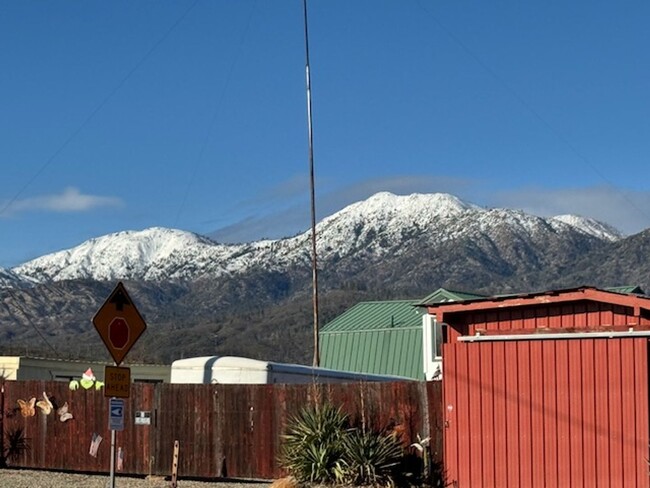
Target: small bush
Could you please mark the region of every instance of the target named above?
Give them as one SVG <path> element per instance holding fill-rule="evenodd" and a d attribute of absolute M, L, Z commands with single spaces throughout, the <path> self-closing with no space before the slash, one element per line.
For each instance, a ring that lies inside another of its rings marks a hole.
<path fill-rule="evenodd" d="M 365 432 L 355 429 L 346 433 L 343 439 L 343 464 L 344 468 L 343 479 L 347 482 L 356 485 L 393 485 L 394 471 L 403 457 L 403 450 L 399 439 L 394 435 L 387 435 L 375 432 Z"/>
<path fill-rule="evenodd" d="M 336 477 L 341 469 L 342 440 L 347 424 L 347 416 L 339 410 L 325 403 L 325 405 L 304 409 L 295 417 L 290 420 L 284 438 L 280 458 L 280 464 L 290 472 L 300 482 L 325 483 L 337 481 Z"/>
<path fill-rule="evenodd" d="M 395 435 L 364 431 L 363 429 L 349 428 L 347 415 L 330 405 L 325 405 L 304 409 L 295 417 L 290 419 L 283 440 L 280 458 L 280 464 L 301 483 L 342 483 L 358 485 L 393 485 L 404 454 L 399 438 Z"/>

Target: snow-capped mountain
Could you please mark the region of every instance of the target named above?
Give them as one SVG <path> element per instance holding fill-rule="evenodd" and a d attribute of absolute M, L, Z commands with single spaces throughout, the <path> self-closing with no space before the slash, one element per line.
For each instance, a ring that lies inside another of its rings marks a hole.
<path fill-rule="evenodd" d="M 544 218 L 533 216 L 517 210 L 483 208 L 447 194 L 416 194 L 400 196 L 384 192 L 347 207 L 321 221 L 317 227 L 319 259 L 322 267 L 334 266 L 342 261 L 362 259 L 366 264 L 374 263 L 386 256 L 394 258 L 418 245 L 434 249 L 446 244 L 468 240 L 472 242 L 489 241 L 495 252 L 500 253 L 514 242 L 522 242 L 530 248 L 568 239 L 573 242 L 580 237 L 608 243 L 620 239 L 620 234 L 612 228 L 593 220 L 575 216 Z M 310 232 L 290 238 L 260 241 L 246 244 L 224 245 L 193 233 L 163 228 L 151 228 L 141 231 L 126 231 L 91 239 L 74 248 L 37 258 L 13 269 L 11 275 L 39 282 L 81 279 L 106 280 L 122 279 L 152 281 L 194 280 L 201 277 L 219 278 L 244 273 L 252 269 L 275 271 L 296 267 L 308 267 L 310 258 Z"/>
<path fill-rule="evenodd" d="M 290 238 L 226 246 L 196 234 L 164 228 L 151 229 L 122 232 L 92 239 L 74 248 L 44 256 L 0 274 L 4 288 L 0 286 L 0 323 L 0 342 L 6 355 L 43 345 L 40 354 L 50 354 L 37 330 L 47 331 L 49 344 L 69 355 L 95 358 L 104 350 L 90 321 L 118 279 L 125 280 L 149 326 L 146 341 L 140 341 L 135 352 L 141 360 L 168 362 L 181 356 L 227 354 L 294 362 L 309 362 L 312 312 L 310 232 Z M 364 201 L 349 206 L 321 221 L 317 227 L 321 317 L 325 321 L 361 300 L 423 297 L 440 287 L 489 294 L 498 294 L 589 285 L 597 286 L 638 285 L 645 290 L 650 289 L 650 231 L 621 239 L 616 231 L 593 220 L 572 216 L 541 218 L 518 210 L 482 208 L 446 194 L 398 196 L 381 192 Z M 87 352 L 79 351 L 87 343 Z"/>
<path fill-rule="evenodd" d="M 522 236 L 533 236 L 548 232 L 560 233 L 574 231 L 606 241 L 615 241 L 621 237 L 617 231 L 594 220 L 575 216 L 567 216 L 548 218 L 537 217 L 517 210 L 484 208 L 463 201 L 452 195 L 440 193 L 434 194 L 414 194 L 406 196 L 397 196 L 383 191 L 363 201 L 349 206 L 322 221 L 318 227 L 321 251 L 326 257 L 329 250 L 340 254 L 351 251 L 361 242 L 364 248 L 389 248 L 393 245 L 402 245 L 407 236 L 422 235 L 433 243 L 448 241 L 478 234 L 494 235 L 505 227 Z"/>
<path fill-rule="evenodd" d="M 225 270 L 232 255 L 233 247 L 220 245 L 204 237 L 185 231 L 155 227 L 141 231 L 125 231 L 104 236 L 89 240 L 76 247 L 37 258 L 13 269 L 16 274 L 30 277 L 40 282 L 79 279 L 112 280 L 117 279 L 149 280 L 172 279 L 190 277 L 192 271 L 206 266 L 210 262 L 215 260 L 224 264 Z"/>

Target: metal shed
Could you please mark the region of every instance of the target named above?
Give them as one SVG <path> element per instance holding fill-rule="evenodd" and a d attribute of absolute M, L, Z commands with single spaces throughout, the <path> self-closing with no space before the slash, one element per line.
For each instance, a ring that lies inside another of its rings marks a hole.
<path fill-rule="evenodd" d="M 422 316 L 427 311 L 416 306 L 423 302 L 429 303 L 448 302 L 481 297 L 481 295 L 444 289 L 440 288 L 421 300 L 405 300 L 360 302 L 324 326 L 320 333 L 320 350 L 321 366 L 326 368 L 364 373 L 401 376 L 424 381 Z"/>
<path fill-rule="evenodd" d="M 428 312 L 445 325 L 443 356 L 445 366 L 443 407 L 445 419 L 444 462 L 449 484 L 458 487 L 648 487 L 649 430 L 648 341 L 650 334 L 650 297 L 582 287 L 572 289 L 488 298 L 457 303 L 427 305 Z"/>
<path fill-rule="evenodd" d="M 401 301 L 360 302 L 326 325 L 320 333 L 321 356 L 321 367 L 363 373 L 397 375 L 420 380 L 424 379 L 421 354 L 422 344 L 422 336 L 421 325 L 423 312 L 415 307 L 416 300 L 399 300 Z"/>

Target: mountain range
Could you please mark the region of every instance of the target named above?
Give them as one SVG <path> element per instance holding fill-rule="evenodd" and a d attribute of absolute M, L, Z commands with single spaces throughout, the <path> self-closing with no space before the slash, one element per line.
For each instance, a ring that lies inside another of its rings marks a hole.
<path fill-rule="evenodd" d="M 39 257 L 9 270 L 0 268 L 0 319 L 5 326 L 0 330 L 0 353 L 96 358 L 105 356 L 104 347 L 89 321 L 119 279 L 124 282 L 150 327 L 129 356 L 130 361 L 166 361 L 198 354 L 230 354 L 293 362 L 308 362 L 311 354 L 311 232 L 288 238 L 237 244 L 221 244 L 201 235 L 173 229 L 152 228 L 139 231 L 126 231 L 91 239 L 74 248 Z M 588 218 L 568 215 L 542 218 L 516 210 L 483 208 L 447 194 L 411 194 L 403 197 L 381 192 L 323 219 L 317 226 L 317 250 L 322 324 L 360 300 L 422 297 L 441 286 L 459 290 L 498 294 L 583 285 L 602 287 L 633 284 L 648 288 L 650 230 L 626 238 L 612 227 Z"/>

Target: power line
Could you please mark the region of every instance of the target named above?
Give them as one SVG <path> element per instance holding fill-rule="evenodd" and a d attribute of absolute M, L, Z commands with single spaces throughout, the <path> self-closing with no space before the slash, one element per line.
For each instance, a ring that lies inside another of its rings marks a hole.
<path fill-rule="evenodd" d="M 41 331 L 31 319 L 27 314 L 20 304 L 18 300 L 11 287 L 4 288 L 9 294 L 12 298 L 14 307 L 18 309 L 23 316 L 45 344 L 52 350 L 57 358 L 61 358 L 61 356 L 56 349 L 52 345 L 45 337 Z"/>
<path fill-rule="evenodd" d="M 255 0 L 249 14 L 247 22 L 240 38 L 238 47 L 229 68 L 225 83 L 220 94 L 202 144 L 198 155 L 196 159 L 191 177 L 189 181 L 174 222 L 174 228 L 178 225 L 179 220 L 189 197 L 189 193 L 198 173 L 198 171 L 209 142 L 210 136 L 218 118 L 220 108 L 226 93 L 229 87 L 234 70 L 240 55 L 251 24 L 252 18 L 257 6 L 257 0 Z"/>
<path fill-rule="evenodd" d="M 552 134 L 561 142 L 588 167 L 620 196 L 624 200 L 641 215 L 646 218 L 650 219 L 650 215 L 643 210 L 622 192 L 616 190 L 614 183 L 592 163 L 590 159 L 584 154 L 566 137 L 547 120 L 505 80 L 473 51 L 456 35 L 449 29 L 427 8 L 423 5 L 421 0 L 418 3 L 419 7 L 427 13 L 444 33 L 495 80 L 501 85 L 503 89 L 515 99 L 528 111 Z"/>
<path fill-rule="evenodd" d="M 131 77 L 147 60 L 153 53 L 169 36 L 197 4 L 199 0 L 195 0 L 141 58 L 134 66 L 101 101 L 82 122 L 63 142 L 45 162 L 21 188 L 15 193 L 11 199 L 0 208 L 0 215 L 4 214 L 16 201 L 24 192 L 52 163 L 56 158 L 76 137 L 90 122 Z"/>

